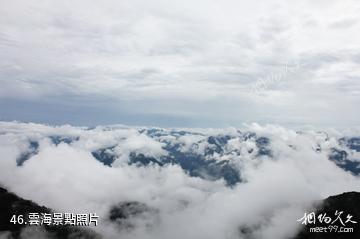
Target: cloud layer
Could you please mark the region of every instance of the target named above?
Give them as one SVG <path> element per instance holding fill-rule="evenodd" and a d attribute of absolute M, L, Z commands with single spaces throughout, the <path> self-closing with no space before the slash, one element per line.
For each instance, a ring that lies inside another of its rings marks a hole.
<path fill-rule="evenodd" d="M 333 147 L 340 147 L 339 138 L 357 136 L 360 132 L 353 130 L 348 132 L 308 130 L 300 133 L 278 126 L 249 125 L 240 132 L 236 129 L 164 129 L 144 128 L 131 128 L 123 126 L 104 126 L 93 128 L 81 128 L 65 125 L 55 127 L 30 123 L 0 122 L 0 183 L 20 196 L 62 212 L 84 213 L 95 212 L 100 216 L 99 226 L 94 229 L 106 238 L 194 238 L 247 238 L 251 235 L 255 238 L 286 238 L 296 233 L 300 225 L 296 220 L 312 207 L 314 201 L 346 191 L 360 191 L 359 177 L 343 170 L 327 157 Z M 201 177 L 193 177 L 176 164 L 169 164 L 162 166 L 151 164 L 140 166 L 127 164 L 131 152 L 139 153 L 159 160 L 168 154 L 166 144 L 178 143 L 181 151 L 202 154 L 210 147 L 204 138 L 227 135 L 231 138 L 225 145 L 225 153 L 214 152 L 210 155 L 220 161 L 232 161 L 240 171 L 242 181 L 230 188 L 223 179 L 214 180 Z M 134 227 L 130 230 L 125 230 L 109 219 L 110 209 L 120 203 L 129 201 L 141 202 L 151 209 L 148 216 L 132 218 L 130 222 Z M 115 161 L 110 168 L 99 161 L 90 153 L 101 148 L 114 147 Z M 259 155 L 252 134 L 270 139 L 271 155 Z M 16 160 L 31 149 L 31 142 L 38 142 L 38 148 L 20 167 Z M 359 160 L 356 150 L 347 149 L 349 153 L 353 152 L 354 161 Z"/>
<path fill-rule="evenodd" d="M 287 1 L 283 0 L 263 1 L 242 1 L 228 0 L 220 2 L 209 0 L 191 1 L 116 1 L 108 0 L 97 3 L 79 0 L 70 3 L 37 0 L 25 3 L 17 1 L 3 3 L 0 12 L 0 78 L 1 116 L 3 120 L 16 119 L 63 123 L 70 122 L 78 124 L 118 123 L 186 126 L 213 125 L 238 125 L 242 122 L 255 121 L 294 124 L 322 124 L 346 126 L 358 124 L 359 115 L 355 109 L 359 99 L 359 14 L 360 3 L 354 0 L 336 1 Z M 254 83 L 285 71 L 286 67 L 292 68 L 296 65 L 301 66 L 296 72 L 284 74 L 278 82 L 269 85 L 261 94 L 253 94 L 251 87 Z M 11 109 L 20 105 L 26 105 L 23 110 L 15 111 Z M 53 117 L 49 116 L 46 109 L 51 109 Z"/>

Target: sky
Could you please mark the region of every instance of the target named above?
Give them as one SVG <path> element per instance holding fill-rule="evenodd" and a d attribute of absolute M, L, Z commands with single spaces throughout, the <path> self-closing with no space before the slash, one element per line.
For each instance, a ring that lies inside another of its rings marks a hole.
<path fill-rule="evenodd" d="M 355 0 L 296 0 L 292 1 L 278 0 L 241 1 L 237 0 L 216 1 L 212 0 L 175 0 L 171 1 L 157 0 L 52 1 L 48 0 L 10 1 L 0 0 L 0 120 L 5 121 L 15 120 L 57 124 L 67 123 L 77 125 L 119 124 L 171 127 L 213 127 L 238 126 L 248 122 L 271 123 L 286 125 L 306 125 L 344 127 L 359 125 L 360 78 L 360 2 Z"/>

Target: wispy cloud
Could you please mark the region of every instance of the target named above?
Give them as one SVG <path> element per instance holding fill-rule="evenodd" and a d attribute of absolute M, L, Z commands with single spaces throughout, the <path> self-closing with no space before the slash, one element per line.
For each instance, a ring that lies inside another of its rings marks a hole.
<path fill-rule="evenodd" d="M 17 1 L 3 3 L 0 12 L 0 99 L 29 100 L 41 102 L 50 97 L 59 103 L 54 103 L 54 108 L 63 108 L 71 102 L 76 111 L 81 112 L 81 105 L 89 99 L 100 99 L 104 102 L 117 102 L 122 105 L 127 105 L 128 110 L 113 108 L 117 115 L 142 114 L 152 107 L 152 113 L 172 117 L 198 118 L 203 121 L 211 115 L 221 124 L 252 120 L 268 121 L 281 113 L 283 123 L 302 116 L 313 117 L 315 123 L 339 124 L 344 125 L 358 123 L 348 110 L 355 109 L 360 97 L 357 90 L 359 83 L 358 60 L 352 57 L 359 54 L 358 44 L 359 40 L 359 2 L 351 0 L 338 1 L 289 1 L 279 0 L 254 2 L 227 0 L 220 3 L 211 0 L 185 1 L 114 1 L 110 0 L 94 3 L 78 0 L 70 3 L 38 0 L 25 3 Z M 305 67 L 289 81 L 283 81 L 268 88 L 261 99 L 249 93 L 249 87 L 258 79 L 280 71 L 287 62 L 301 62 Z M 325 111 L 328 116 L 336 116 L 342 107 L 346 116 L 339 121 L 317 117 L 316 112 Z M 323 102 L 307 112 L 293 110 L 302 107 L 304 101 Z M 3 118 L 16 118 L 10 111 L 2 109 Z M 282 97 L 271 97 L 276 90 L 276 95 L 292 95 L 293 99 L 289 101 Z M 122 120 L 108 114 L 108 118 L 113 122 Z M 352 94 L 352 100 L 342 96 Z M 244 113 L 243 108 L 255 109 Z M 161 117 L 153 122 L 163 123 Z M 72 122 L 77 122 L 76 118 L 67 118 Z M 299 120 L 292 123 L 310 123 Z M 21 119 L 28 119 L 26 115 L 21 115 Z M 189 100 L 193 106 L 187 108 Z M 309 89 L 315 92 L 307 95 Z M 98 109 L 108 105 L 104 103 Z M 77 101 L 69 101 L 75 97 Z M 264 106 L 261 101 L 268 102 Z"/>

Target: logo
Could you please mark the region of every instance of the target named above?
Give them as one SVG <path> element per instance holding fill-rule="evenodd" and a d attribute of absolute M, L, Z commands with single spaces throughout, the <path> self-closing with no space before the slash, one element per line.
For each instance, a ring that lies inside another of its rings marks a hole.
<path fill-rule="evenodd" d="M 315 212 L 305 213 L 303 217 L 299 218 L 297 221 L 304 225 L 309 225 L 309 232 L 336 232 L 340 233 L 353 232 L 354 230 L 353 225 L 358 223 L 351 214 L 346 214 L 342 211 L 336 210 L 333 215 L 325 213 L 321 213 L 317 215 Z M 313 227 L 310 226 L 313 225 Z"/>

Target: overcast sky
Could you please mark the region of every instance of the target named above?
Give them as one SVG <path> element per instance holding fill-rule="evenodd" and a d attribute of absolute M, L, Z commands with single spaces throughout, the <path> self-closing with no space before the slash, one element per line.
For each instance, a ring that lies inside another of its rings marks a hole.
<path fill-rule="evenodd" d="M 360 124 L 360 1 L 354 0 L 270 0 L 247 1 L 231 0 L 216 1 L 212 0 L 155 0 L 51 1 L 47 0 L 11 1 L 0 0 L 0 120 L 14 120 L 44 122 L 53 124 L 68 123 L 79 125 L 90 125 L 120 123 L 132 125 L 180 126 L 209 127 L 238 126 L 245 122 L 274 123 L 288 125 L 313 125 L 347 127 Z"/>

